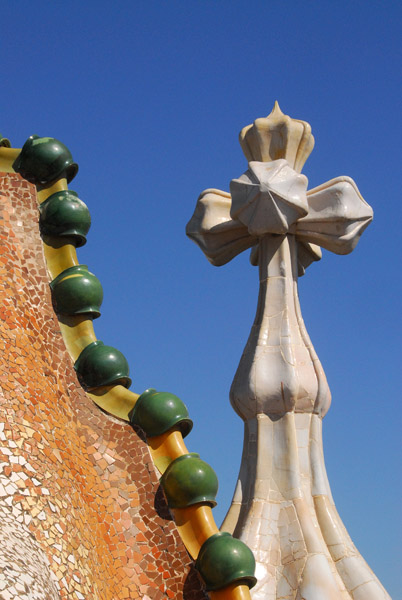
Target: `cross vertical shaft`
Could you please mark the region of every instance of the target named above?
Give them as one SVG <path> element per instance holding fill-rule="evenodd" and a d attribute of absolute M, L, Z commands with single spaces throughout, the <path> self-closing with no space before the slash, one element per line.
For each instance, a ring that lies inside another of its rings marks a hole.
<path fill-rule="evenodd" d="M 302 322 L 297 291 L 297 252 L 295 235 L 267 235 L 262 238 L 259 244 L 259 261 L 260 289 L 256 317 L 231 388 L 230 394 L 232 406 L 242 418 L 254 417 L 261 412 L 266 414 L 279 415 L 291 410 L 298 412 L 326 412 L 329 406 L 330 398 L 329 390 L 321 367 L 312 347 Z"/>

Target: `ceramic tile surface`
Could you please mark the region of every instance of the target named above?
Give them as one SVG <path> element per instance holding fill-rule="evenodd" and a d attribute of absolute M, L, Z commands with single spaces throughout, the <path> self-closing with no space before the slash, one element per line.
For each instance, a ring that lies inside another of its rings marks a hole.
<path fill-rule="evenodd" d="M 17 175 L 0 176 L 0 329 L 0 575 L 0 600 L 28 599 L 103 600 L 137 599 L 148 600 L 176 599 L 199 600 L 206 597 L 158 488 L 158 479 L 146 444 L 129 425 L 104 413 L 92 403 L 79 386 L 69 357 L 66 352 L 52 307 L 38 226 L 35 188 Z"/>

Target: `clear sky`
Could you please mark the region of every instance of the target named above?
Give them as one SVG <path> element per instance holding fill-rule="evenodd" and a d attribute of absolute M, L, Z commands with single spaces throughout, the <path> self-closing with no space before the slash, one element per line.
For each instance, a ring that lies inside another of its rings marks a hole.
<path fill-rule="evenodd" d="M 328 378 L 334 401 L 324 423 L 324 446 L 329 477 L 338 509 L 356 545 L 395 600 L 402 597 L 400 579 L 400 444 L 401 418 L 400 302 L 401 134 L 401 3 L 396 1 L 210 1 L 10 1 L 1 2 L 1 133 L 19 148 L 30 134 L 56 137 L 68 145 L 81 169 L 71 186 L 89 206 L 93 223 L 86 246 L 79 250 L 79 260 L 100 278 L 106 293 L 101 316 L 94 324 L 98 338 L 120 349 L 128 358 L 135 392 L 152 387 L 177 393 L 185 402 L 195 423 L 187 445 L 215 468 L 221 485 L 215 516 L 219 523 L 231 499 L 241 455 L 242 423 L 229 405 L 228 392 L 254 316 L 257 297 L 257 270 L 248 263 L 248 251 L 222 268 L 213 268 L 184 232 L 199 193 L 208 186 L 228 190 L 229 182 L 248 168 L 236 137 L 243 126 L 270 112 L 277 98 L 284 113 L 310 122 L 317 144 L 304 169 L 312 187 L 339 175 L 351 175 L 375 213 L 374 220 L 351 255 L 337 256 L 325 251 L 322 261 L 311 266 L 299 283 L 303 316 Z"/>

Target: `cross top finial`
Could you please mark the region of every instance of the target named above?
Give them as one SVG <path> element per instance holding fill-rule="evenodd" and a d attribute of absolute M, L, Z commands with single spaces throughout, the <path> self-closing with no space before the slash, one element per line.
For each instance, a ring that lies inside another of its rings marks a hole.
<path fill-rule="evenodd" d="M 282 112 L 276 100 L 273 109 L 267 117 L 256 119 L 253 124 L 243 128 L 239 135 L 240 144 L 248 161 L 270 162 L 279 159 L 286 159 L 290 166 L 298 172 L 301 171 L 314 146 L 314 138 L 311 132 L 311 127 L 307 122 L 289 117 Z"/>

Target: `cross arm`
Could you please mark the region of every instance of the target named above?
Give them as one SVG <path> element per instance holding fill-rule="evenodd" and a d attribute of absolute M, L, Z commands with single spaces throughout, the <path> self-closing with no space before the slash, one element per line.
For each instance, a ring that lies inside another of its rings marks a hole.
<path fill-rule="evenodd" d="M 306 192 L 307 180 L 304 176 L 297 174 L 288 164 L 286 160 L 282 159 L 268 163 L 250 162 L 248 171 L 240 178 L 232 181 L 230 187 L 232 194 L 216 189 L 206 189 L 198 199 L 195 211 L 186 228 L 186 234 L 198 244 L 210 262 L 217 267 L 225 264 L 241 252 L 252 247 L 251 263 L 258 264 L 258 243 L 262 235 L 271 234 L 284 235 L 288 233 L 296 236 L 298 249 L 298 271 L 301 276 L 309 264 L 321 258 L 320 246 L 337 254 L 348 254 L 354 249 L 363 232 L 373 218 L 373 210 L 362 197 L 354 181 L 346 176 L 337 177 Z"/>
<path fill-rule="evenodd" d="M 371 207 L 362 197 L 355 182 L 350 177 L 340 176 L 322 184 L 308 191 L 307 198 L 309 209 L 308 214 L 296 223 L 296 234 L 299 240 L 315 243 L 324 248 L 337 254 L 348 254 L 355 248 L 363 232 L 373 219 L 373 211 Z"/>
<path fill-rule="evenodd" d="M 215 266 L 222 266 L 243 251 L 258 243 L 258 237 L 250 235 L 247 227 L 238 221 L 231 218 L 230 213 L 232 203 L 231 194 L 217 189 L 207 189 L 201 193 L 198 199 L 194 213 L 186 228 L 186 234 L 197 243 L 209 261 Z"/>

